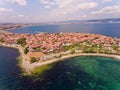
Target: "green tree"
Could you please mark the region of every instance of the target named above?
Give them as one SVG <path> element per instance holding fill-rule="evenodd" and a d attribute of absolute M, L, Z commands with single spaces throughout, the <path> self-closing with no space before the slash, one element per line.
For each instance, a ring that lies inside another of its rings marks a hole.
<path fill-rule="evenodd" d="M 26 55 L 29 51 L 28 47 L 25 47 L 24 52 Z"/>
<path fill-rule="evenodd" d="M 21 38 L 17 40 L 17 44 L 21 44 L 19 45 L 24 46 L 26 45 L 26 39 L 25 38 Z"/>
<path fill-rule="evenodd" d="M 0 42 L 3 43 L 5 41 L 2 39 L 0 39 Z"/>
<path fill-rule="evenodd" d="M 71 52 L 69 53 L 74 54 L 75 52 L 75 50 L 71 50 Z"/>
<path fill-rule="evenodd" d="M 30 62 L 33 63 L 37 61 L 35 57 L 30 57 Z"/>
<path fill-rule="evenodd" d="M 119 47 L 120 46 L 114 45 L 112 46 L 113 50 L 117 50 Z"/>

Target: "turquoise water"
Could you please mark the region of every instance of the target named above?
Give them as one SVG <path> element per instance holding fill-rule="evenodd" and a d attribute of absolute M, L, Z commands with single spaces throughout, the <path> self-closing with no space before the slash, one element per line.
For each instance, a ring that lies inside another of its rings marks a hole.
<path fill-rule="evenodd" d="M 37 26 L 33 26 L 22 28 L 18 28 L 14 30 L 9 30 L 10 32 L 17 33 L 29 33 L 33 34 L 43 32 L 55 33 L 60 32 L 75 32 L 86 33 L 99 34 L 115 37 L 120 37 L 120 24 L 113 24 L 107 23 L 109 24 L 102 23 L 104 24 L 100 23 L 102 24 L 70 24 L 54 25 L 45 25 Z"/>
<path fill-rule="evenodd" d="M 119 65 L 120 67 L 120 61 L 111 58 L 97 57 L 75 57 L 77 58 L 72 58 L 62 62 L 57 63 L 49 72 L 45 77 L 46 82 L 45 80 L 42 86 L 48 90 L 120 90 L 120 70 Z"/>
<path fill-rule="evenodd" d="M 120 61 L 116 59 L 111 58 L 99 57 L 77 57 L 68 59 L 61 62 L 57 62 L 57 63 L 52 65 L 54 66 L 49 70 L 44 73 L 42 77 L 38 75 L 38 77 L 34 77 L 22 76 L 21 74 L 21 70 L 17 64 L 18 64 L 18 61 L 16 59 L 18 55 L 18 51 L 16 49 L 6 48 L 0 47 L 0 90 L 120 90 Z"/>

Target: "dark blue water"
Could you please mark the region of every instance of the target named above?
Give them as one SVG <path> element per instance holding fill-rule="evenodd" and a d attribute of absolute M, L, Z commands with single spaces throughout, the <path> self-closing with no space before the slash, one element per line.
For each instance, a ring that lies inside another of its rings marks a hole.
<path fill-rule="evenodd" d="M 11 48 L 0 47 L 0 90 L 39 90 L 37 89 L 33 89 L 34 87 L 32 89 L 32 85 L 34 81 L 32 78 L 26 77 L 21 75 L 22 73 L 21 69 L 18 65 L 18 60 L 15 59 L 19 56 L 19 54 L 18 50 Z"/>
<path fill-rule="evenodd" d="M 120 90 L 120 70 L 119 65 L 120 67 L 120 61 L 112 58 L 98 57 L 79 57 L 71 58 L 55 64 L 53 66 L 50 70 L 46 71 L 42 76 L 33 77 L 23 76 L 21 74 L 21 70 L 17 64 L 18 64 L 18 61 L 16 59 L 18 55 L 18 51 L 15 49 L 0 47 L 0 90 Z"/>
<path fill-rule="evenodd" d="M 73 32 L 88 33 L 94 33 L 101 34 L 114 37 L 120 37 L 120 24 L 108 24 L 102 23 L 104 24 L 70 24 L 54 25 L 45 25 L 37 26 L 33 26 L 22 28 L 17 29 L 13 30 L 10 30 L 10 32 L 17 33 L 29 33 L 33 34 L 34 33 L 47 32 L 51 33 L 60 32 Z"/>
<path fill-rule="evenodd" d="M 13 86 L 17 83 L 14 82 L 18 82 L 17 79 L 18 75 L 20 72 L 18 65 L 17 67 L 18 61 L 16 59 L 18 56 L 19 55 L 17 50 L 15 49 L 8 48 L 0 47 L 0 90 L 10 90 L 8 89 L 12 90 L 10 89 L 14 87 L 11 86 Z"/>

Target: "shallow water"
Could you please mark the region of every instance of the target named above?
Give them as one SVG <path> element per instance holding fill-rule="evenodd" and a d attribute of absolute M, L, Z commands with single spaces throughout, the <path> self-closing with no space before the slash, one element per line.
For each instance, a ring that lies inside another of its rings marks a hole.
<path fill-rule="evenodd" d="M 120 67 L 120 61 L 115 60 L 111 58 L 97 57 L 77 57 L 61 62 L 57 63 L 54 67 L 54 68 L 49 71 L 49 73 L 45 76 L 45 80 L 47 81 L 43 81 L 42 87 L 43 87 L 49 90 L 120 90 L 120 70 L 119 65 Z"/>
<path fill-rule="evenodd" d="M 15 49 L 0 47 L 0 90 L 120 90 L 120 70 L 119 65 L 120 67 L 120 61 L 112 58 L 98 57 L 77 57 L 68 59 L 61 62 L 59 62 L 53 65 L 53 68 L 45 72 L 43 76 L 35 78 L 31 77 L 19 75 L 21 74 L 21 70 L 17 64 L 18 64 L 18 61 L 16 59 L 18 55 L 18 51 Z"/>

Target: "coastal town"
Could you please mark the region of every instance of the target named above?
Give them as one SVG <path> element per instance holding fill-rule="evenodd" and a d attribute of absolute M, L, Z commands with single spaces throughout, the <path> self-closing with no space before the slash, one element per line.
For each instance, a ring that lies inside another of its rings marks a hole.
<path fill-rule="evenodd" d="M 24 66 L 27 67 L 31 67 L 32 64 L 34 66 L 37 62 L 37 66 L 39 66 L 47 61 L 53 62 L 63 58 L 64 59 L 63 57 L 68 58 L 74 56 L 76 56 L 79 54 L 84 55 L 84 53 L 88 53 L 88 56 L 91 52 L 94 55 L 104 54 L 111 55 L 120 55 L 120 38 L 114 38 L 98 34 L 81 33 L 75 32 L 77 33 L 48 33 L 30 34 L 17 34 L 6 32 L 1 34 L 0 35 L 0 46 L 5 46 L 18 48 L 20 52 L 22 55 L 22 57 L 26 63 L 24 63 Z M 70 56 L 71 54 L 72 56 Z M 29 66 L 26 66 L 27 65 Z"/>
<path fill-rule="evenodd" d="M 15 23 L 0 23 L 0 30 L 7 30 L 12 29 L 21 28 L 27 26 L 31 25 L 29 24 L 25 24 L 17 23 L 19 24 Z"/>
<path fill-rule="evenodd" d="M 90 52 L 97 53 L 95 52 L 102 53 L 109 53 L 120 54 L 120 39 L 118 38 L 114 38 L 101 35 L 97 34 L 79 33 L 51 33 L 53 34 L 48 33 L 30 34 L 20 34 L 6 33 L 4 34 L 0 34 L 0 42 L 7 44 L 18 44 L 18 40 L 23 39 L 24 42 L 22 43 L 21 41 L 21 44 L 25 44 L 23 45 L 25 48 L 26 46 L 30 53 L 31 52 L 41 52 L 45 54 L 54 53 L 64 52 L 70 50 L 80 50 L 84 52 Z"/>

